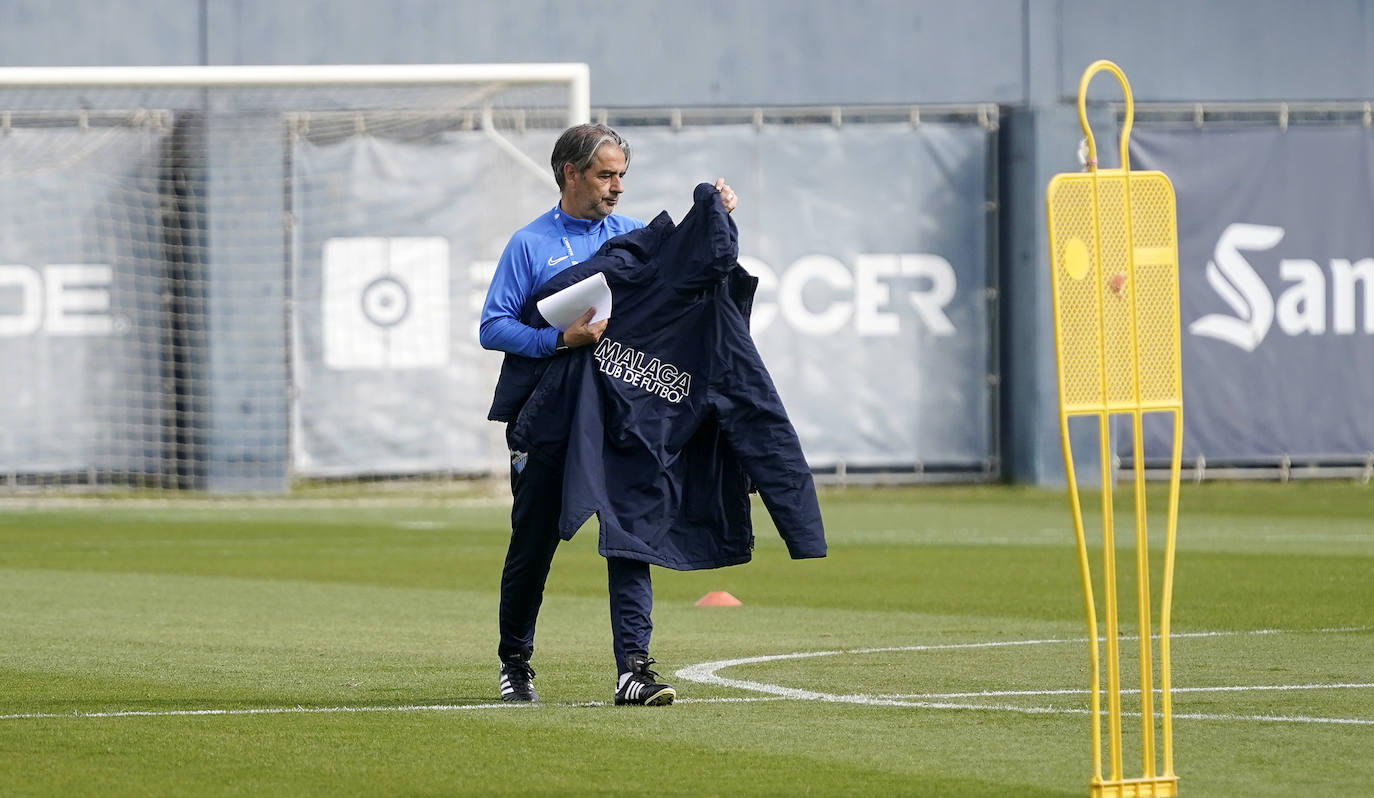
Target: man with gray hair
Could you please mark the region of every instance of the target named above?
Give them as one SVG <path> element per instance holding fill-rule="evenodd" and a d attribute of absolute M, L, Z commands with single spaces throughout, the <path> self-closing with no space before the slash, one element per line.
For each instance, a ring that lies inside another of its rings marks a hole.
<path fill-rule="evenodd" d="M 630 145 L 614 130 L 603 124 L 582 124 L 569 128 L 557 139 L 550 161 L 561 196 L 558 204 L 513 234 L 498 263 L 481 312 L 480 339 L 482 346 L 517 358 L 546 359 L 570 349 L 597 344 L 608 321 L 592 322 L 592 309 L 564 330 L 530 327 L 521 321 L 526 303 L 539 287 L 564 270 L 593 256 L 609 238 L 644 227 L 643 222 L 615 213 L 631 156 Z M 500 690 L 505 701 L 534 701 L 532 658 L 535 625 L 551 563 L 559 541 L 558 524 L 562 507 L 563 471 L 511 447 L 512 533 L 502 574 L 499 616 Z M 647 650 L 651 633 L 652 589 L 648 563 L 619 557 L 607 557 L 613 649 L 618 676 L 615 704 L 658 706 L 671 704 L 677 694 L 672 687 L 658 682 Z M 733 212 L 738 198 L 722 178 L 715 183 L 725 209 Z M 514 422 L 516 413 L 493 408 L 492 420 Z"/>

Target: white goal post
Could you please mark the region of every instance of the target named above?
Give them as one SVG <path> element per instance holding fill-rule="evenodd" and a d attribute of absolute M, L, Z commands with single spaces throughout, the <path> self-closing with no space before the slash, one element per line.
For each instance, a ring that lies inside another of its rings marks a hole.
<path fill-rule="evenodd" d="M 278 493 L 305 479 L 405 479 L 498 472 L 502 429 L 484 419 L 499 356 L 479 350 L 475 316 L 491 270 L 509 234 L 557 199 L 548 153 L 562 128 L 589 120 L 589 68 L 583 63 L 0 68 L 0 368 L 9 387 L 0 397 L 0 490 L 143 488 Z"/>
<path fill-rule="evenodd" d="M 569 87 L 570 125 L 586 115 L 589 98 L 589 67 L 584 63 L 505 63 L 501 64 L 428 64 L 163 66 L 110 67 L 0 67 L 0 84 L 13 87 L 104 86 L 262 86 L 302 85 L 401 85 L 479 83 L 566 83 Z"/>

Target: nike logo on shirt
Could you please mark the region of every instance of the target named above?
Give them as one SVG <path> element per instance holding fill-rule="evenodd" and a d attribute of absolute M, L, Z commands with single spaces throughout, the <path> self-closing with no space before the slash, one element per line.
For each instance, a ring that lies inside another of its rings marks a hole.
<path fill-rule="evenodd" d="M 554 266 L 561 262 L 569 257 L 567 254 L 563 256 L 558 258 L 549 258 L 547 266 Z"/>

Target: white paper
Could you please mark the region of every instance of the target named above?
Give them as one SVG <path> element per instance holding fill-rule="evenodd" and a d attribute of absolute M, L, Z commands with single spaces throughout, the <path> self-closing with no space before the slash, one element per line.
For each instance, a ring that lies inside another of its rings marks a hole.
<path fill-rule="evenodd" d="M 598 272 L 537 302 L 537 308 L 546 321 L 561 331 L 565 330 L 591 308 L 597 309 L 590 322 L 594 323 L 606 319 L 611 315 L 612 295 L 603 273 Z"/>

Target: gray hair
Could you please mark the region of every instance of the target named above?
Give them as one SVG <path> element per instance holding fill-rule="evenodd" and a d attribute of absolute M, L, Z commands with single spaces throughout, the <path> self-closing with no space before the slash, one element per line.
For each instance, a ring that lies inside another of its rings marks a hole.
<path fill-rule="evenodd" d="M 563 164 L 571 163 L 580 173 L 588 167 L 601 146 L 608 143 L 617 146 L 624 154 L 627 169 L 631 158 L 631 148 L 627 141 L 608 125 L 588 123 L 573 126 L 564 131 L 556 142 L 551 157 L 551 163 L 558 188 L 561 192 L 565 187 L 565 179 L 563 173 Z"/>

